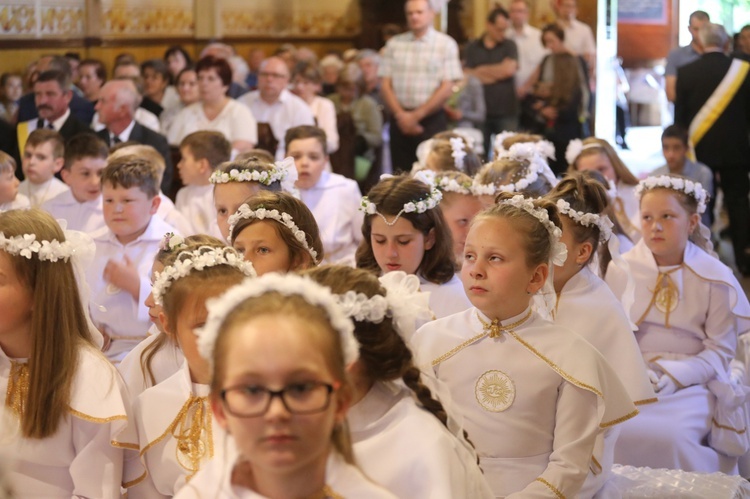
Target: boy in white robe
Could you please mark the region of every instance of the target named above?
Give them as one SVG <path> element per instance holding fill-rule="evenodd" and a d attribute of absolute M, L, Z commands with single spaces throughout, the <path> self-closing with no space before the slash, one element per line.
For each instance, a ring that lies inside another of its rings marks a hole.
<path fill-rule="evenodd" d="M 44 202 L 68 190 L 67 186 L 54 176 L 62 169 L 64 162 L 64 142 L 62 136 L 53 130 L 39 129 L 31 133 L 25 145 L 22 161 L 22 168 L 25 178 L 19 185 L 18 191 L 28 198 L 32 207 L 41 207 Z"/>

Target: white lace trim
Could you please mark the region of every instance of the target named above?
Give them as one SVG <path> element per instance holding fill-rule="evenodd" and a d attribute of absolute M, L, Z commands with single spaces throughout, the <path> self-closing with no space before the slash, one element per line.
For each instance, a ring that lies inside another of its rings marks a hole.
<path fill-rule="evenodd" d="M 549 214 L 546 210 L 536 207 L 531 199 L 526 198 L 521 195 L 515 195 L 512 198 L 500 201 L 501 204 L 507 204 L 523 210 L 538 219 L 549 233 L 551 242 L 551 253 L 550 258 L 553 264 L 557 266 L 561 266 L 565 263 L 567 256 L 567 247 L 560 240 L 562 233 L 561 229 L 554 224 L 549 218 Z"/>
<path fill-rule="evenodd" d="M 640 199 L 645 191 L 660 187 L 675 190 L 686 194 L 694 198 L 698 204 L 697 210 L 700 215 L 705 212 L 708 199 L 708 195 L 706 191 L 700 183 L 686 178 L 671 177 L 666 175 L 649 177 L 639 182 L 635 189 L 636 196 Z"/>
<path fill-rule="evenodd" d="M 261 296 L 270 292 L 277 292 L 285 296 L 300 296 L 311 305 L 320 307 L 325 310 L 332 326 L 340 335 L 345 362 L 348 366 L 357 359 L 359 354 L 359 345 L 354 335 L 354 326 L 351 320 L 347 317 L 329 289 L 314 282 L 309 278 L 292 274 L 283 274 L 269 273 L 257 278 L 247 279 L 230 289 L 221 296 L 207 301 L 208 316 L 205 326 L 198 331 L 198 345 L 200 354 L 211 363 L 213 362 L 213 353 L 217 337 L 224 320 L 229 313 L 248 299 Z"/>
<path fill-rule="evenodd" d="M 225 247 L 219 248 L 207 246 L 202 246 L 192 251 L 184 251 L 178 254 L 177 259 L 173 264 L 165 267 L 163 271 L 157 274 L 152 289 L 152 294 L 157 305 L 163 305 L 163 296 L 173 283 L 193 272 L 220 265 L 227 265 L 237 268 L 247 276 L 254 277 L 256 273 L 251 263 L 245 261 L 232 247 Z"/>
<path fill-rule="evenodd" d="M 529 165 L 525 176 L 514 183 L 504 185 L 486 184 L 481 184 L 475 180 L 472 189 L 475 195 L 495 195 L 501 192 L 513 193 L 522 191 L 527 188 L 536 181 L 540 175 L 545 177 L 552 187 L 558 182 L 556 178 L 534 143 L 519 143 L 513 145 L 509 150 L 505 151 L 498 155 L 498 159 L 510 159 L 516 161 L 527 161 Z"/>
<path fill-rule="evenodd" d="M 245 203 L 239 207 L 237 211 L 228 218 L 229 228 L 229 239 L 231 240 L 234 229 L 237 223 L 243 219 L 250 219 L 254 218 L 260 220 L 271 219 L 276 221 L 290 230 L 295 238 L 311 256 L 314 262 L 318 264 L 318 253 L 307 243 L 307 234 L 298 227 L 294 221 L 291 215 L 285 212 L 279 212 L 277 209 L 269 210 L 262 206 L 255 210 L 251 210 L 248 204 Z"/>
<path fill-rule="evenodd" d="M 569 203 L 563 199 L 558 199 L 556 203 L 560 213 L 569 217 L 580 225 L 587 226 L 597 226 L 599 230 L 599 238 L 600 242 L 607 242 L 612 235 L 612 230 L 614 225 L 607 215 L 603 215 L 573 210 Z"/>

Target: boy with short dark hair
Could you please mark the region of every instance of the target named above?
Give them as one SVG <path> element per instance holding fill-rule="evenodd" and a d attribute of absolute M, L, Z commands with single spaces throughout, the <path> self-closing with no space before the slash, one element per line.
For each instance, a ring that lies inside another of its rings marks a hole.
<path fill-rule="evenodd" d="M 319 127 L 304 125 L 288 129 L 285 137 L 286 155 L 294 158 L 299 177 L 296 186 L 299 190 L 301 199 L 312 212 L 318 224 L 324 248 L 324 263 L 337 263 L 354 266 L 354 255 L 362 239 L 361 229 L 364 215 L 359 209 L 361 193 L 355 180 L 325 170 L 329 157 L 327 153 L 325 132 Z"/>
<path fill-rule="evenodd" d="M 65 191 L 44 203 L 41 207 L 56 218 L 66 220 L 68 229 L 91 233 L 95 232 L 105 226 L 102 209 L 101 188 L 101 175 L 107 161 L 108 153 L 108 147 L 102 140 L 92 134 L 79 134 L 71 139 L 67 144 L 65 149 L 64 164 L 61 174 L 64 182 L 69 186 L 69 190 Z"/>
<path fill-rule="evenodd" d="M 662 135 L 662 151 L 667 164 L 653 171 L 650 175 L 660 175 L 673 174 L 680 175 L 701 183 L 704 188 L 710 195 L 714 196 L 714 176 L 712 170 L 702 163 L 692 161 L 687 157 L 688 147 L 688 132 L 681 125 L 671 125 L 666 128 Z M 702 222 L 710 228 L 713 222 L 713 214 L 707 210 L 702 216 Z"/>
<path fill-rule="evenodd" d="M 230 160 L 232 145 L 221 132 L 213 131 L 199 131 L 187 135 L 180 144 L 181 159 L 177 166 L 178 172 L 185 187 L 181 188 L 177 194 L 175 204 L 176 208 L 186 217 L 192 228 L 192 234 L 213 234 L 217 229 L 216 213 L 213 200 L 213 186 L 209 180 L 212 174 L 219 165 Z"/>
<path fill-rule="evenodd" d="M 29 198 L 31 207 L 38 208 L 46 201 L 68 190 L 67 186 L 54 176 L 62 169 L 64 162 L 64 142 L 62 136 L 57 132 L 47 129 L 37 129 L 30 134 L 25 144 L 23 153 L 22 166 L 25 179 L 20 183 L 19 192 Z"/>
<path fill-rule="evenodd" d="M 101 177 L 104 222 L 107 226 L 92 235 L 96 245 L 96 256 L 86 275 L 91 291 L 90 313 L 94 322 L 105 337 L 105 355 L 116 364 L 146 336 L 149 325 L 148 308 L 143 304 L 151 291 L 150 274 L 154 259 L 164 234 L 176 230 L 156 215 L 160 201 L 159 195 L 159 177 L 150 161 L 135 155 L 124 155 L 108 160 Z"/>

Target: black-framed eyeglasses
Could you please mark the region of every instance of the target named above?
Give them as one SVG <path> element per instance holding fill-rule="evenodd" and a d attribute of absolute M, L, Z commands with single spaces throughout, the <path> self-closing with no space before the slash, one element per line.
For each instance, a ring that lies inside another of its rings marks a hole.
<path fill-rule="evenodd" d="M 260 385 L 238 385 L 223 389 L 220 394 L 225 409 L 234 416 L 247 418 L 261 416 L 265 414 L 270 407 L 273 398 L 279 397 L 287 411 L 292 414 L 299 415 L 307 415 L 321 412 L 326 410 L 330 403 L 331 394 L 339 387 L 338 383 L 334 384 L 315 381 L 295 383 L 286 386 L 280 390 L 272 390 Z"/>

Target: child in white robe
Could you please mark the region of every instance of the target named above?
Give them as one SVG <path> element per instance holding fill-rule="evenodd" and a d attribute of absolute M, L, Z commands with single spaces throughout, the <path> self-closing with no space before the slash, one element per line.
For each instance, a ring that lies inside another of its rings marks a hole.
<path fill-rule="evenodd" d="M 283 191 L 294 195 L 298 192 L 294 186 L 297 178 L 297 171 L 292 158 L 288 158 L 275 164 L 271 155 L 264 150 L 255 150 L 239 155 L 235 160 L 221 164 L 209 179 L 214 186 L 213 196 L 217 222 L 220 235 L 224 240 L 229 241 L 229 219 L 245 201 L 253 195 L 263 190 L 278 192 Z"/>
<path fill-rule="evenodd" d="M 23 149 L 22 168 L 25 178 L 18 187 L 18 191 L 29 199 L 31 207 L 39 208 L 47 201 L 70 189 L 54 175 L 62 169 L 64 162 L 64 141 L 61 135 L 53 130 L 39 129 L 30 134 Z"/>
<path fill-rule="evenodd" d="M 256 275 L 251 264 L 242 260 L 240 255 L 217 240 L 213 243 L 193 243 L 177 250 L 171 262 L 158 275 L 154 285 L 155 302 L 163 307 L 159 317 L 169 337 L 178 344 L 186 359 L 177 373 L 144 391 L 134 400 L 133 411 L 138 430 L 140 453 L 148 473 L 147 478 L 127 491 L 130 498 L 148 498 L 158 494 L 171 497 L 221 449 L 222 431 L 212 420 L 208 399 L 210 375 L 208 362 L 198 354 L 195 329 L 205 322 L 207 312 L 205 306 L 206 301 L 219 295 L 246 277 Z"/>
<path fill-rule="evenodd" d="M 27 211 L 14 210 L 0 214 L 0 370 L 0 388 L 9 417 L 3 421 L 0 451 L 15 461 L 9 477 L 15 490 L 24 497 L 92 497 L 110 499 L 119 498 L 123 477 L 123 448 L 132 448 L 136 437 L 127 435 L 129 406 L 126 390 L 114 368 L 101 353 L 94 340 L 78 290 L 74 267 L 82 264 L 74 260 L 94 249 L 91 240 L 82 234 L 64 233 L 54 219 L 44 211 L 34 209 Z"/>
<path fill-rule="evenodd" d="M 362 228 L 363 214 L 358 210 L 361 194 L 357 182 L 338 174 L 324 171 L 329 159 L 326 143 L 326 133 L 319 127 L 304 125 L 288 129 L 285 138 L 286 154 L 294 159 L 298 175 L 296 186 L 299 190 L 301 199 L 311 210 L 318 224 L 325 253 L 323 263 L 339 263 L 354 266 L 356 250 L 362 240 Z"/>
<path fill-rule="evenodd" d="M 396 497 L 370 481 L 354 465 L 345 418 L 351 399 L 351 387 L 344 368 L 357 360 L 358 348 L 351 321 L 346 317 L 329 290 L 301 276 L 271 273 L 260 277 L 246 280 L 209 304 L 209 317 L 199 339 L 200 352 L 212 363 L 211 403 L 216 420 L 230 435 L 236 452 L 215 459 L 177 494 L 176 498 L 227 497 L 341 497 L 369 499 Z"/>
<path fill-rule="evenodd" d="M 436 317 L 443 317 L 470 308 L 470 303 L 456 274 L 451 233 L 440 210 L 436 209 L 443 195 L 437 188 L 417 179 L 402 175 L 382 179 L 362 199 L 360 209 L 366 213 L 362 230 L 364 239 L 357 253 L 357 266 L 381 275 L 397 270 L 420 277 L 421 291 L 430 293 L 430 307 Z"/>
<path fill-rule="evenodd" d="M 306 269 L 317 265 L 323 257 L 323 247 L 316 222 L 312 213 L 304 203 L 290 194 L 282 192 L 261 191 L 247 199 L 228 220 L 231 245 L 248 261 L 252 263 L 258 275 L 273 272 L 284 273 Z"/>
<path fill-rule="evenodd" d="M 640 222 L 638 210 L 638 201 L 634 191 L 639 181 L 622 161 L 612 146 L 605 140 L 593 137 L 582 140 L 575 139 L 569 143 L 566 154 L 570 172 L 588 170 L 597 170 L 610 182 L 615 184 L 616 189 L 613 201 L 615 215 L 620 225 L 631 241 L 636 242 L 640 239 Z"/>
<path fill-rule="evenodd" d="M 618 241 L 612 230 L 612 223 L 604 213 L 609 203 L 606 190 L 597 178 L 599 174 L 589 171 L 570 173 L 548 193 L 547 198 L 556 203 L 562 224 L 562 240 L 567 248 L 567 258 L 564 265 L 554 267 L 553 280 L 556 297 L 553 315 L 554 323 L 578 333 L 599 351 L 618 375 L 636 406 L 653 403 L 657 400 L 628 317 L 621 304 L 608 287 L 590 268 L 590 262 L 597 253 L 600 243 L 612 242 L 605 250 L 612 249 L 619 258 L 618 248 L 613 244 Z M 605 431 L 597 440 L 597 447 L 592 457 L 591 471 L 581 492 L 582 496 L 594 496 L 610 477 L 619 425 Z"/>
<path fill-rule="evenodd" d="M 57 219 L 61 219 L 66 221 L 68 229 L 82 231 L 90 234 L 102 229 L 105 225 L 102 206 L 101 185 L 101 173 L 105 166 L 109 152 L 108 146 L 100 139 L 92 134 L 79 134 L 67 142 L 65 149 L 64 164 L 61 176 L 70 189 L 44 202 L 41 208 L 51 214 Z"/>
<path fill-rule="evenodd" d="M 412 354 L 403 338 L 412 336 L 417 321 L 430 318 L 428 297 L 418 291 L 418 277 L 397 271 L 391 272 L 378 279 L 368 271 L 341 266 L 323 266 L 305 273 L 315 281 L 330 288 L 336 294 L 345 313 L 355 321 L 355 335 L 360 345 L 360 359 L 348 369 L 354 384 L 354 400 L 347 417 L 357 462 L 366 474 L 399 497 L 422 497 L 450 499 L 460 497 L 480 499 L 494 497 L 478 466 L 475 450 L 462 436 L 457 437 L 447 430 L 447 412 L 422 382 L 420 372 L 412 362 Z"/>
<path fill-rule="evenodd" d="M 431 322 L 419 329 L 413 339 L 413 348 L 423 366 L 448 387 L 452 401 L 463 417 L 463 426 L 476 446 L 485 475 L 496 497 L 577 497 L 588 473 L 597 435 L 606 429 L 635 416 L 638 412 L 622 384 L 604 359 L 593 347 L 574 332 L 546 321 L 531 308 L 532 296 L 541 290 L 547 278 L 550 262 L 562 263 L 566 249 L 560 241 L 559 220 L 555 206 L 550 201 L 526 199 L 520 195 L 500 194 L 497 205 L 477 215 L 467 238 L 464 262 L 461 273 L 463 283 L 474 307 L 461 313 Z"/>
<path fill-rule="evenodd" d="M 176 209 L 186 217 L 191 229 L 189 234 L 213 234 L 216 227 L 216 215 L 213 196 L 214 187 L 210 182 L 210 177 L 219 165 L 230 160 L 232 146 L 222 133 L 214 131 L 199 131 L 190 134 L 183 139 L 180 145 L 181 159 L 177 166 L 180 177 L 184 186 L 177 193 L 175 204 Z"/>
<path fill-rule="evenodd" d="M 152 162 L 139 156 L 125 154 L 110 158 L 102 174 L 103 204 L 106 227 L 92 234 L 97 247 L 94 260 L 87 270 L 87 281 L 92 291 L 90 308 L 93 321 L 108 341 L 105 345 L 105 353 L 110 360 L 118 362 L 143 339 L 149 326 L 148 311 L 144 304 L 146 298 L 151 291 L 150 270 L 164 234 L 176 231 L 156 214 L 159 204 L 157 176 Z"/>
<path fill-rule="evenodd" d="M 15 174 L 17 166 L 15 160 L 9 155 L 4 152 L 0 151 L 0 212 L 15 209 L 26 209 L 30 208 L 30 202 L 28 198 L 18 192 L 20 182 Z"/>
<path fill-rule="evenodd" d="M 131 350 L 117 367 L 127 386 L 132 400 L 136 399 L 144 390 L 167 379 L 179 370 L 185 360 L 184 355 L 176 341 L 166 332 L 160 319 L 162 307 L 154 302 L 153 289 L 144 302 L 148 310 L 149 320 L 152 324 L 148 331 L 148 337 Z M 212 245 L 222 245 L 221 241 L 210 236 L 202 235 L 183 237 L 168 232 L 163 238 L 151 269 L 151 279 L 152 285 L 159 273 L 163 271 L 166 266 L 171 264 L 178 253 L 189 245 L 203 244 Z"/>
<path fill-rule="evenodd" d="M 729 363 L 734 358 L 738 335 L 750 329 L 750 304 L 731 270 L 709 253 L 710 247 L 701 232 L 700 215 L 705 209 L 707 194 L 699 184 L 683 177 L 671 176 L 648 177 L 639 186 L 643 238 L 624 256 L 636 285 L 630 317 L 639 327 L 636 337 L 659 398 L 658 403 L 643 407 L 641 416 L 631 424 L 624 424 L 615 454 L 616 462 L 631 465 L 709 472 L 736 473 L 737 453 L 729 451 L 722 437 L 722 427 L 731 427 L 736 432 L 746 432 L 743 415 L 717 400 L 717 394 L 729 386 Z M 611 264 L 606 281 L 618 297 L 624 294 L 627 274 Z"/>

